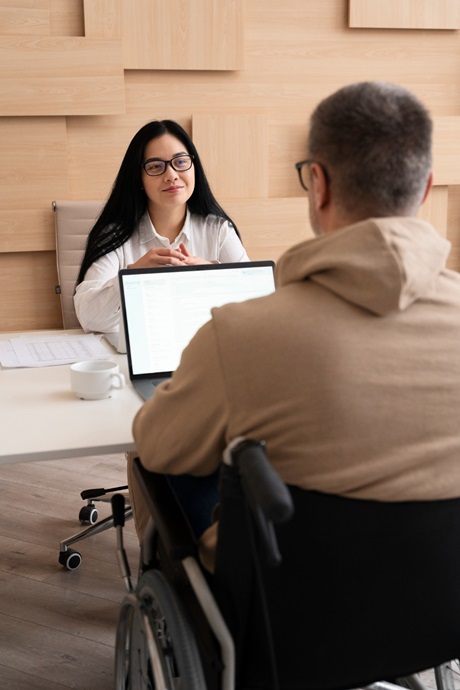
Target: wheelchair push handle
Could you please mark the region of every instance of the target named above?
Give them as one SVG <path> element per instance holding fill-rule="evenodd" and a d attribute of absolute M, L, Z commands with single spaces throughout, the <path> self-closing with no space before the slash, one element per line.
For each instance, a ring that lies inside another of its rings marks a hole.
<path fill-rule="evenodd" d="M 231 450 L 233 463 L 238 471 L 243 488 L 249 503 L 253 509 L 257 506 L 266 518 L 275 524 L 282 524 L 291 518 L 294 510 L 291 496 L 288 489 L 277 472 L 268 460 L 265 450 L 265 443 L 249 440 L 244 440 Z"/>

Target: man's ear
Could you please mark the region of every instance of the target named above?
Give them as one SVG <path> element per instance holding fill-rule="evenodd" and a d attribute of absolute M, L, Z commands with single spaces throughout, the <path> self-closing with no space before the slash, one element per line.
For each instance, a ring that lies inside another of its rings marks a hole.
<path fill-rule="evenodd" d="M 311 185 L 315 204 L 317 209 L 321 209 L 329 202 L 329 185 L 328 180 L 323 168 L 320 164 L 313 162 L 310 167 L 311 177 Z"/>
<path fill-rule="evenodd" d="M 426 200 L 430 192 L 433 185 L 433 171 L 431 171 L 428 180 L 426 188 L 421 204 L 423 204 Z"/>

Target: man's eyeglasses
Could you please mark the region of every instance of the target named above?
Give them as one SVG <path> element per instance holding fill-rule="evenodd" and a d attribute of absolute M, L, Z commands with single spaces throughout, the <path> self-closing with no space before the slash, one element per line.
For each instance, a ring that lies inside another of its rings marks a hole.
<path fill-rule="evenodd" d="M 164 174 L 168 165 L 177 172 L 184 172 L 190 169 L 192 166 L 194 156 L 186 154 L 178 154 L 171 159 L 166 161 L 158 158 L 151 158 L 144 162 L 142 166 L 146 174 L 150 176 L 155 176 Z"/>
<path fill-rule="evenodd" d="M 308 184 L 309 180 L 308 175 L 308 166 L 315 161 L 311 159 L 306 159 L 306 160 L 298 162 L 295 165 L 299 178 L 300 183 L 302 187 L 305 191 L 308 191 Z"/>
<path fill-rule="evenodd" d="M 309 188 L 308 184 L 309 182 L 308 171 L 308 166 L 314 163 L 318 164 L 322 169 L 326 179 L 329 182 L 330 179 L 327 171 L 325 167 L 317 161 L 312 159 L 306 159 L 306 160 L 296 163 L 295 167 L 298 173 L 300 183 L 302 187 L 307 192 Z"/>

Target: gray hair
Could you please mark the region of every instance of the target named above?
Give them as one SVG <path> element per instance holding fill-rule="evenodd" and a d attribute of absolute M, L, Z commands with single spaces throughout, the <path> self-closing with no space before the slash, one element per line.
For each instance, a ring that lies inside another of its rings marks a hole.
<path fill-rule="evenodd" d="M 348 212 L 377 216 L 402 215 L 417 208 L 422 202 L 432 165 L 431 141 L 432 137 L 432 123 L 429 113 L 413 94 L 399 86 L 383 82 L 361 82 L 342 88 L 321 102 L 310 117 L 309 156 L 324 166 L 336 193 L 338 202 Z"/>

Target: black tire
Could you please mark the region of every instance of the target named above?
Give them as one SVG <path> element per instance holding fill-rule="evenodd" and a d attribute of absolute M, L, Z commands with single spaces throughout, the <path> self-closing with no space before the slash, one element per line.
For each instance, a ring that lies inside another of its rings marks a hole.
<path fill-rule="evenodd" d="M 88 505 L 81 508 L 79 512 L 79 520 L 81 524 L 90 524 L 92 525 L 96 523 L 98 519 L 98 511 L 94 505 Z"/>
<path fill-rule="evenodd" d="M 161 572 L 152 569 L 143 574 L 134 593 L 127 596 L 123 602 L 118 621 L 115 655 L 115 690 L 157 690 L 158 674 L 162 674 L 167 690 L 204 690 L 206 686 L 200 658 L 193 632 L 187 619 L 183 612 L 176 593 Z M 149 632 L 154 649 L 149 645 Z"/>
<path fill-rule="evenodd" d="M 60 564 L 64 566 L 67 569 L 73 571 L 80 567 L 82 561 L 82 557 L 80 553 L 69 548 L 65 551 L 60 551 L 58 560 Z"/>

